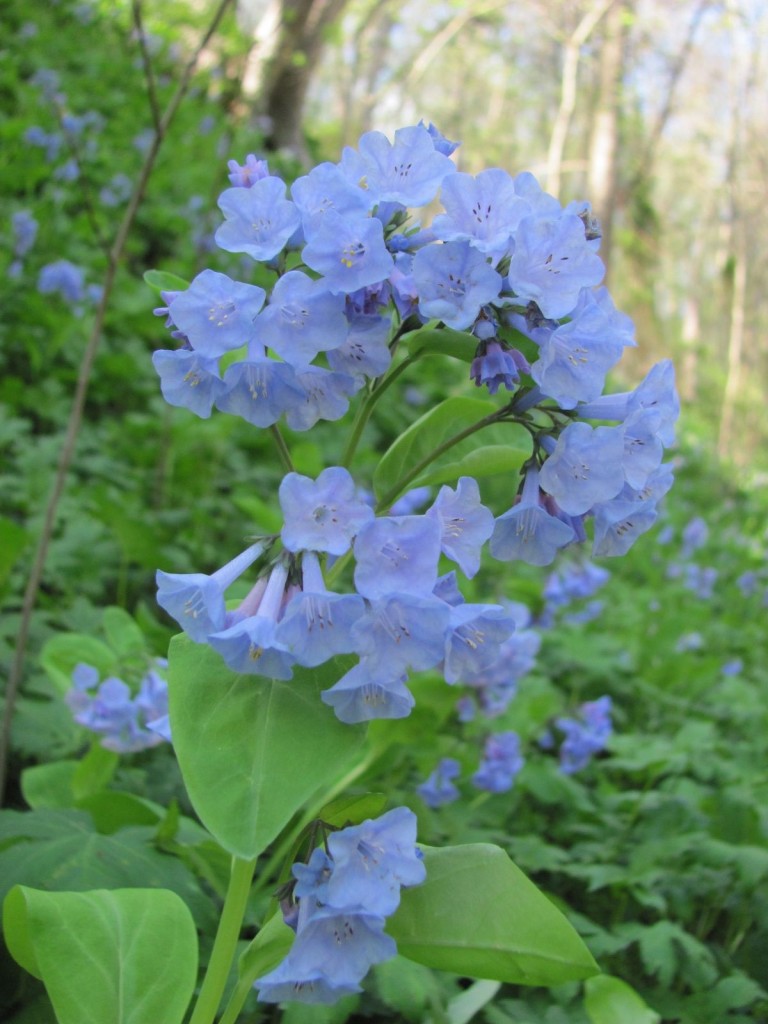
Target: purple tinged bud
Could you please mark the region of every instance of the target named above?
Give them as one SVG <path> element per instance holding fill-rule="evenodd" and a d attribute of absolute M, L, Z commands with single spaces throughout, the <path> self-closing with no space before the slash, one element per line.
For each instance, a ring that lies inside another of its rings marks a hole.
<path fill-rule="evenodd" d="M 249 188 L 258 181 L 269 176 L 268 164 L 266 160 L 257 159 L 254 154 L 247 154 L 244 165 L 239 165 L 235 159 L 229 160 L 227 164 L 229 171 L 228 177 L 232 185 L 236 187 Z"/>

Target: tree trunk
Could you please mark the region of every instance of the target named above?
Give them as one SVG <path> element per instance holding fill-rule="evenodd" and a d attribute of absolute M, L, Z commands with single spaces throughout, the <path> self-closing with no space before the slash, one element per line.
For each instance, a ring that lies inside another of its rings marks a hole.
<path fill-rule="evenodd" d="M 606 267 L 606 282 L 610 273 L 613 223 L 617 197 L 617 166 L 619 123 L 622 98 L 622 76 L 625 54 L 627 14 L 632 8 L 632 0 L 620 0 L 607 12 L 605 37 L 600 51 L 599 88 L 593 119 L 590 142 L 587 196 L 602 227 L 601 255 Z"/>
<path fill-rule="evenodd" d="M 304 103 L 312 75 L 324 48 L 326 32 L 344 8 L 348 0 L 282 0 L 279 41 L 273 56 L 266 68 L 259 107 L 267 118 L 266 148 L 273 151 L 285 150 L 307 163 L 307 153 L 302 128 Z"/>
<path fill-rule="evenodd" d="M 559 195 L 564 151 L 576 100 L 578 69 L 581 49 L 602 17 L 616 0 L 594 0 L 580 20 L 576 28 L 563 44 L 563 50 L 560 100 L 557 114 L 553 125 L 547 159 L 546 190 L 556 197 Z"/>

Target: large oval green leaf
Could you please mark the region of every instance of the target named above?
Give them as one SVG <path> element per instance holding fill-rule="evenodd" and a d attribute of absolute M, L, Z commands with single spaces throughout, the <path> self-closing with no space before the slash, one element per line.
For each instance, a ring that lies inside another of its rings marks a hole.
<path fill-rule="evenodd" d="M 513 863 L 502 849 L 486 843 L 424 850 L 427 878 L 423 885 L 403 891 L 401 904 L 385 929 L 396 939 L 400 954 L 431 967 L 473 977 L 523 984 L 548 986 L 591 976 L 600 972 L 585 944 L 561 912 Z"/>
<path fill-rule="evenodd" d="M 433 460 L 429 458 L 440 446 L 470 428 L 498 410 L 499 405 L 487 399 L 458 396 L 447 399 L 431 409 L 410 426 L 390 447 L 379 462 L 373 478 L 373 486 L 377 499 L 395 500 L 402 480 L 423 464 L 423 468 L 405 485 L 409 487 L 432 483 L 451 483 L 463 475 L 479 477 L 505 472 L 516 472 L 530 455 L 533 446 L 529 433 L 519 424 L 507 422 L 489 424 L 448 448 Z"/>
<path fill-rule="evenodd" d="M 44 982 L 59 1024 L 159 1024 L 177 1024 L 181 1022 L 194 989 L 197 972 L 197 933 L 189 910 L 176 894 L 163 890 L 126 890 L 53 893 L 17 886 L 6 896 L 2 920 L 8 948 L 19 964 Z"/>
<path fill-rule="evenodd" d="M 316 669 L 297 669 L 290 683 L 233 673 L 213 650 L 179 635 L 172 640 L 169 655 L 170 720 L 174 746 L 191 801 L 205 826 L 230 853 L 248 860 L 260 854 L 312 795 L 329 786 L 349 770 L 365 736 L 365 727 L 343 725 L 320 699 L 320 691 L 331 686 L 347 671 L 349 659 L 335 659 Z"/>

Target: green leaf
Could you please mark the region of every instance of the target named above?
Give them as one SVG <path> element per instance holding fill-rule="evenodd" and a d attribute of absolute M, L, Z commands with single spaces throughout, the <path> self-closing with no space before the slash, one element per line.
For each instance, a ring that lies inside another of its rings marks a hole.
<path fill-rule="evenodd" d="M 74 802 L 72 783 L 79 764 L 76 760 L 64 760 L 42 765 L 30 766 L 21 772 L 21 790 L 27 804 L 33 809 L 71 807 Z"/>
<path fill-rule="evenodd" d="M 389 495 L 406 475 L 415 469 L 446 441 L 476 424 L 499 408 L 497 404 L 486 399 L 453 396 L 432 408 L 409 427 L 390 447 L 379 462 L 373 477 L 374 492 L 379 500 Z M 481 476 L 517 470 L 530 455 L 532 444 L 529 434 L 521 425 L 512 423 L 493 423 L 452 446 L 430 463 L 406 486 L 417 486 L 427 483 L 448 483 L 465 474 Z"/>
<path fill-rule="evenodd" d="M 16 884 L 54 891 L 82 891 L 94 888 L 148 888 L 169 889 L 177 893 L 190 908 L 201 927 L 216 927 L 212 902 L 201 889 L 196 878 L 180 859 L 160 852 L 153 844 L 157 820 L 151 825 L 125 828 L 108 835 L 97 833 L 88 814 L 74 810 L 44 810 L 23 813 L 4 811 L 0 817 L 0 844 L 4 840 L 9 844 L 0 851 L 0 898 Z"/>
<path fill-rule="evenodd" d="M 400 1016 L 409 1021 L 419 1022 L 424 1020 L 426 1011 L 431 999 L 436 995 L 438 987 L 431 971 L 422 965 L 401 956 L 397 956 L 375 966 L 374 973 L 376 988 L 382 1001 Z"/>
<path fill-rule="evenodd" d="M 348 668 L 349 659 L 335 659 L 314 670 L 297 669 L 291 682 L 279 682 L 262 677 L 232 673 L 216 652 L 179 635 L 172 640 L 169 655 L 170 716 L 175 750 L 192 803 L 206 828 L 230 853 L 249 860 L 264 850 L 296 813 L 320 788 L 326 789 L 349 769 L 365 735 L 365 727 L 343 725 L 320 700 L 320 691 L 335 683 Z"/>
<path fill-rule="evenodd" d="M 77 800 L 77 808 L 88 812 L 91 816 L 98 832 L 105 834 L 112 834 L 123 828 L 134 826 L 156 826 L 162 817 L 163 809 L 145 799 L 129 793 L 111 790 L 102 790 Z"/>
<path fill-rule="evenodd" d="M 470 364 L 474 358 L 477 350 L 478 340 L 468 332 L 457 331 L 447 327 L 439 328 L 426 327 L 407 333 L 401 339 L 401 344 L 407 347 L 411 355 L 424 354 L 446 355 Z"/>
<path fill-rule="evenodd" d="M 466 1024 L 485 1006 L 492 1000 L 500 988 L 502 983 L 496 981 L 478 980 L 461 993 L 450 1000 L 447 1009 L 447 1013 L 450 1024 Z"/>
<path fill-rule="evenodd" d="M 62 696 L 72 688 L 72 673 L 77 663 L 84 663 L 97 668 L 103 677 L 115 672 L 118 666 L 115 654 L 107 645 L 93 637 L 85 634 L 68 633 L 56 635 L 45 644 L 41 654 L 41 664 Z"/>
<path fill-rule="evenodd" d="M 43 981 L 60 1024 L 104 1024 L 111 1020 L 123 1024 L 175 1024 L 181 1022 L 194 989 L 197 970 L 197 937 L 194 923 L 186 906 L 176 894 L 163 890 L 132 889 L 128 890 L 49 893 L 17 885 L 4 902 L 3 922 L 8 949 L 20 965 Z"/>
<path fill-rule="evenodd" d="M 238 978 L 247 979 L 250 984 L 273 969 L 284 959 L 292 945 L 296 934 L 285 924 L 281 912 L 276 912 L 265 924 L 243 952 L 238 959 Z"/>
<path fill-rule="evenodd" d="M 388 801 L 386 794 L 380 793 L 370 793 L 368 794 L 342 795 L 323 807 L 318 813 L 318 817 L 327 824 L 340 828 L 359 824 L 364 821 L 379 816 L 384 810 Z"/>
<path fill-rule="evenodd" d="M 108 643 L 121 659 L 145 652 L 146 647 L 144 636 L 135 621 L 124 609 L 112 605 L 104 610 L 102 620 Z"/>
<path fill-rule="evenodd" d="M 463 476 L 471 476 L 476 478 L 507 473 L 516 473 L 531 453 L 530 437 L 522 428 L 518 428 L 517 439 L 521 442 L 517 448 L 509 444 L 486 445 L 470 448 L 470 439 L 457 446 L 451 453 L 461 456 L 448 461 L 440 460 L 418 477 L 418 485 L 437 485 L 451 483 Z M 507 423 L 504 427 L 507 433 L 514 428 Z M 510 494 L 515 488 L 514 483 L 510 488 Z M 500 424 L 495 427 L 498 434 Z"/>
<path fill-rule="evenodd" d="M 189 282 L 182 278 L 174 274 L 167 272 L 155 270 L 148 270 L 143 275 L 144 281 L 152 288 L 158 292 L 186 290 L 189 286 Z"/>
<path fill-rule="evenodd" d="M 632 987 L 620 979 L 606 975 L 599 975 L 589 979 L 585 983 L 584 1006 L 592 1024 L 657 1024 L 661 1018 L 652 1010 Z"/>
<path fill-rule="evenodd" d="M 424 850 L 427 879 L 422 885 L 403 891 L 401 906 L 388 923 L 387 931 L 396 939 L 400 954 L 434 968 L 469 976 L 528 985 L 554 985 L 599 973 L 591 954 L 569 922 L 542 892 L 515 866 L 502 849 L 487 843 Z"/>
<path fill-rule="evenodd" d="M 72 780 L 72 787 L 75 800 L 79 801 L 103 791 L 114 775 L 119 763 L 119 755 L 112 751 L 105 749 L 99 742 L 95 742 L 79 763 Z"/>

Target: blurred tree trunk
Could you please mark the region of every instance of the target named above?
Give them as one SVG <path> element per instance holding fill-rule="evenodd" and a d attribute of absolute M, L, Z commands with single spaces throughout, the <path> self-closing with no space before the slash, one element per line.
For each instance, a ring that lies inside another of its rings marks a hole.
<path fill-rule="evenodd" d="M 246 69 L 247 90 L 244 80 L 244 93 L 257 97 L 257 107 L 266 120 L 265 145 L 268 150 L 287 150 L 306 163 L 307 155 L 302 126 L 304 103 L 313 72 L 322 54 L 329 30 L 346 5 L 347 0 L 270 0 L 255 30 L 255 41 Z"/>
<path fill-rule="evenodd" d="M 718 453 L 722 458 L 734 460 L 734 421 L 741 388 L 746 316 L 748 255 L 747 250 L 747 227 L 749 216 L 745 186 L 745 166 L 753 144 L 747 133 L 746 117 L 748 110 L 748 102 L 756 83 L 759 64 L 759 47 L 754 37 L 751 41 L 750 58 L 743 81 L 735 91 L 731 122 L 732 132 L 727 178 L 729 189 L 729 223 L 730 239 L 729 268 L 731 279 L 729 329 L 726 363 L 726 376 L 720 418 L 718 438 Z"/>
<path fill-rule="evenodd" d="M 618 0 L 607 13 L 605 23 L 605 36 L 600 50 L 598 94 L 593 117 L 589 151 L 587 195 L 600 222 L 602 230 L 601 254 L 606 266 L 606 283 L 610 273 L 613 222 L 617 201 L 617 164 L 620 114 L 622 102 L 622 81 L 629 22 L 635 0 Z"/>
<path fill-rule="evenodd" d="M 727 358 L 727 373 L 722 406 L 718 440 L 718 454 L 725 459 L 733 459 L 733 428 L 736 405 L 740 390 L 746 314 L 747 270 L 746 237 L 745 226 L 740 218 L 733 226 L 733 241 L 732 262 L 733 278 L 731 292 L 730 317 Z"/>
<path fill-rule="evenodd" d="M 562 47 L 562 64 L 560 98 L 558 109 L 552 129 L 547 158 L 546 191 L 557 197 L 560 189 L 564 150 L 576 101 L 578 71 L 581 48 L 588 39 L 604 14 L 613 6 L 616 0 L 593 0 L 579 21 L 575 29 L 565 40 Z"/>

